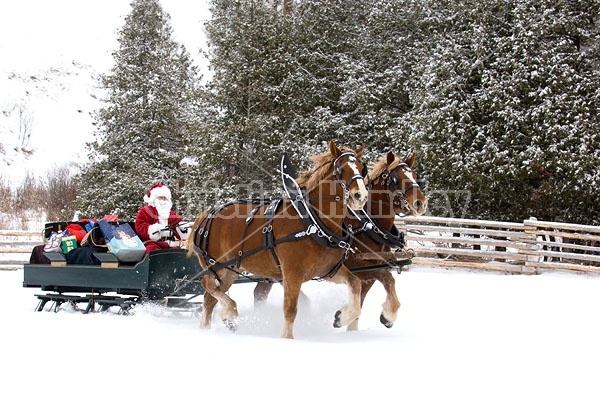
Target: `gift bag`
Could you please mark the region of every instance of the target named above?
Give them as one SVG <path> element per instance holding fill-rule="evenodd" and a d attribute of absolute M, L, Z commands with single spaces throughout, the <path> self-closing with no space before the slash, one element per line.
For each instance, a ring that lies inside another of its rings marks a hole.
<path fill-rule="evenodd" d="M 62 240 L 67 234 L 65 231 L 61 231 L 57 232 L 52 232 L 50 236 L 46 242 L 43 250 L 46 252 L 58 252 L 62 250 L 61 244 Z"/>
<path fill-rule="evenodd" d="M 141 260 L 145 253 L 145 246 L 129 224 L 125 223 L 121 224 L 110 222 L 104 219 L 102 219 L 97 222 L 103 235 L 109 251 L 115 255 L 120 261 L 127 262 L 136 262 Z"/>

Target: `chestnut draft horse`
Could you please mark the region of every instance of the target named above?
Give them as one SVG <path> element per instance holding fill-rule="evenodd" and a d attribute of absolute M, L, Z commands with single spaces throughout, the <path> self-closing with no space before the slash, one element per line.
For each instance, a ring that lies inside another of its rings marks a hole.
<path fill-rule="evenodd" d="M 395 256 L 393 251 L 402 249 L 405 243 L 403 237 L 393 225 L 397 214 L 409 214 L 416 216 L 424 214 L 427 208 L 427 200 L 418 183 L 418 177 L 412 169 L 415 159 L 414 153 L 403 161 L 391 152 L 382 157 L 372 166 L 368 176 L 368 185 L 369 199 L 363 212 L 351 212 L 346 221 L 350 224 L 355 235 L 352 245 L 354 251 L 344 263 L 361 281 L 361 307 L 368 292 L 376 280 L 382 283 L 386 292 L 386 298 L 379 320 L 388 328 L 393 326 L 400 305 L 395 288 L 395 279 L 389 269 L 378 267 Z M 266 299 L 272 287 L 272 282 L 259 282 L 254 291 L 255 303 L 258 304 Z M 348 325 L 347 330 L 358 330 L 358 317 Z M 359 268 L 367 268 L 367 270 L 355 271 Z"/>
<path fill-rule="evenodd" d="M 365 205 L 368 195 L 363 178 L 365 167 L 361 160 L 364 146 L 355 150 L 339 148 L 331 141 L 328 152 L 310 157 L 315 163 L 312 169 L 304 172 L 297 180 L 298 185 L 303 188 L 310 213 L 310 223 L 300 215 L 293 200 L 282 199 L 266 202 L 236 201 L 205 212 L 197 218 L 193 227 L 192 244 L 188 244 L 188 255 L 196 254 L 203 269 L 208 271 L 201 280 L 205 291 L 200 324 L 201 328 L 210 328 L 214 307 L 218 302 L 222 308 L 221 317 L 228 327 L 235 329 L 239 316 L 235 302 L 226 294 L 240 273 L 246 271 L 258 277 L 281 280 L 284 292 L 283 304 L 284 324 L 281 336 L 285 338 L 293 338 L 293 329 L 301 286 L 305 282 L 317 277 L 337 283 L 345 283 L 349 290 L 349 302 L 335 314 L 334 326 L 339 327 L 348 325 L 360 316 L 360 280 L 342 264 L 349 254 L 351 237 L 343 226 L 349 208 L 359 211 Z"/>
<path fill-rule="evenodd" d="M 415 216 L 423 215 L 426 211 L 428 202 L 418 183 L 418 177 L 412 169 L 416 157 L 414 153 L 403 161 L 391 152 L 382 157 L 371 168 L 368 177 L 368 183 L 369 199 L 364 212 L 357 214 L 359 218 L 352 216 L 350 222 L 356 234 L 353 244 L 355 250 L 344 263 L 350 270 L 380 264 L 389 260 L 385 254 L 389 253 L 393 258 L 393 251 L 402 249 L 405 243 L 403 237 L 394 226 L 395 217 L 399 214 L 409 214 Z M 355 275 L 361 279 L 361 307 L 364 302 L 366 295 L 376 280 L 381 282 L 386 292 L 386 299 L 382 306 L 382 312 L 380 316 L 380 322 L 390 329 L 396 320 L 400 304 L 396 292 L 394 275 L 387 269 L 382 268 L 356 272 Z M 358 330 L 358 317 L 348 326 L 347 330 Z M 369 253 L 382 259 L 365 259 Z M 362 216 L 370 214 L 371 221 Z"/>

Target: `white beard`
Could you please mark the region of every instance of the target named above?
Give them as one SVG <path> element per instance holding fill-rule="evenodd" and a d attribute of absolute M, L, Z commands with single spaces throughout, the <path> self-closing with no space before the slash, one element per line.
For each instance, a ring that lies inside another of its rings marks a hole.
<path fill-rule="evenodd" d="M 159 216 L 159 220 L 161 223 L 166 225 L 168 222 L 168 220 L 172 206 L 172 202 L 169 200 L 164 201 L 159 200 L 155 200 L 155 201 L 154 205 L 157 210 Z"/>

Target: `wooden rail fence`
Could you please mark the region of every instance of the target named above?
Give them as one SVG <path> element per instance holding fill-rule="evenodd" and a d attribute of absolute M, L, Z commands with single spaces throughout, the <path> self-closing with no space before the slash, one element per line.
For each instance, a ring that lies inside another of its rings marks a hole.
<path fill-rule="evenodd" d="M 471 268 L 530 274 L 537 273 L 544 269 L 559 269 L 595 273 L 600 273 L 600 227 L 593 226 L 539 221 L 532 218 L 521 223 L 421 216 L 396 218 L 396 225 L 405 232 L 408 246 L 416 252 L 412 263 L 452 267 Z"/>
<path fill-rule="evenodd" d="M 514 273 L 537 273 L 544 269 L 559 269 L 595 273 L 600 273 L 600 227 L 577 224 L 555 223 L 528 219 L 521 223 L 421 216 L 419 217 L 397 217 L 396 224 L 405 234 L 408 246 L 415 251 L 413 264 L 493 270 Z M 27 261 L 34 246 L 42 243 L 42 232 L 26 231 L 0 230 L 0 264 L 23 263 Z"/>
<path fill-rule="evenodd" d="M 14 264 L 23 263 L 28 261 L 33 247 L 43 243 L 41 231 L 28 231 L 6 230 L 0 230 L 0 265 L 5 264 Z"/>

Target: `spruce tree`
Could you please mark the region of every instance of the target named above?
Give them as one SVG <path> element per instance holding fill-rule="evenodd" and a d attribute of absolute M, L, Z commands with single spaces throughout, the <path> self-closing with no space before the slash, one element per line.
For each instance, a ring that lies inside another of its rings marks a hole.
<path fill-rule="evenodd" d="M 90 163 L 78 177 L 79 191 L 76 205 L 83 215 L 89 217 L 99 217 L 107 213 L 114 213 L 125 219 L 132 219 L 142 204 L 142 197 L 153 183 L 161 182 L 169 186 L 174 196 L 175 204 L 182 188 L 185 167 L 181 163 L 187 153 L 190 140 L 197 128 L 199 109 L 199 82 L 197 71 L 184 47 L 173 41 L 169 15 L 164 12 L 157 0 L 133 0 L 131 12 L 126 16 L 124 25 L 118 32 L 119 48 L 113 54 L 115 63 L 110 72 L 101 76 L 100 82 L 107 94 L 105 105 L 96 115 L 96 141 L 88 145 Z"/>

